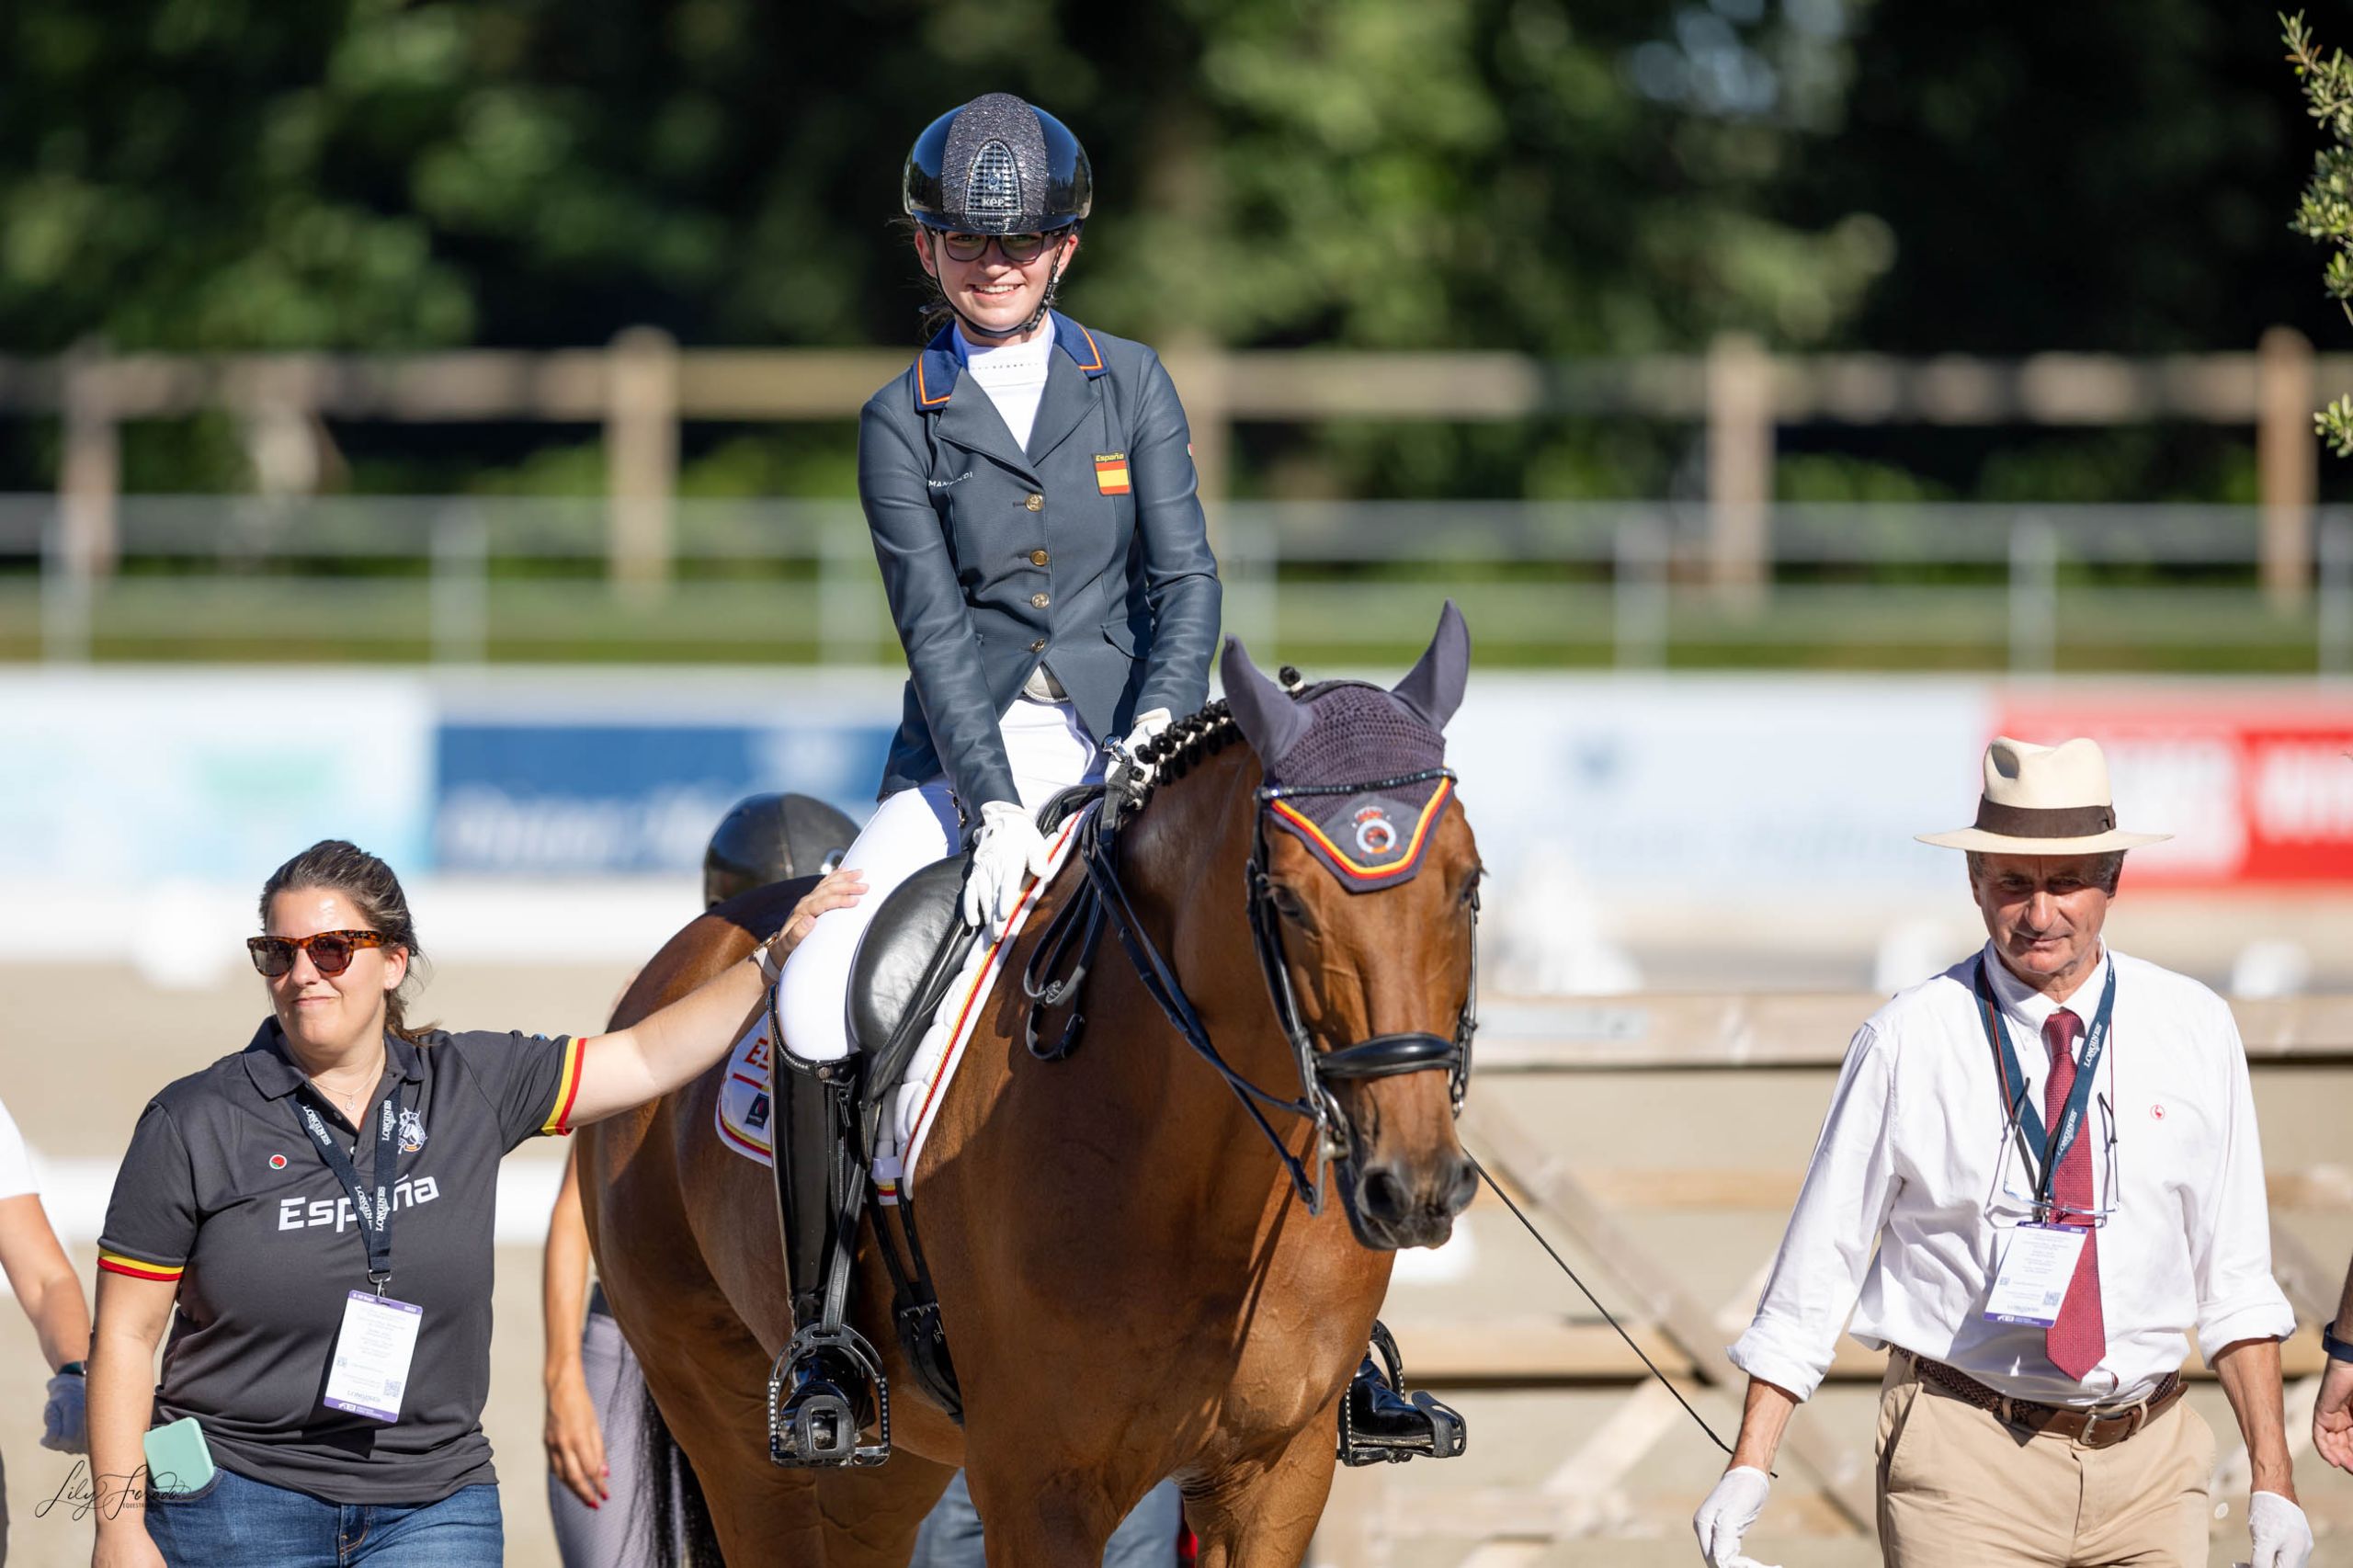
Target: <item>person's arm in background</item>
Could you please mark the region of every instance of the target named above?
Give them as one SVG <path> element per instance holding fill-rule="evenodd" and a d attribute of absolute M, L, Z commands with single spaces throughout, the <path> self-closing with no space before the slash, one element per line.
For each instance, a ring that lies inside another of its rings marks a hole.
<path fill-rule="evenodd" d="M 146 1484 L 144 1438 L 153 1414 L 154 1355 L 176 1302 L 178 1281 L 148 1280 L 104 1271 L 98 1278 L 97 1324 L 88 1374 L 90 1458 L 95 1503 L 96 1537 L 92 1557 L 93 1568 L 158 1568 L 165 1562 L 145 1528 Z"/>
<path fill-rule="evenodd" d="M 608 1464 L 600 1422 L 585 1381 L 580 1349 L 590 1250 L 583 1214 L 576 1148 L 565 1162 L 563 1179 L 551 1217 L 544 1255 L 542 1290 L 545 1352 L 543 1369 L 545 1409 L 543 1438 L 551 1472 L 591 1509 L 609 1496 Z"/>
<path fill-rule="evenodd" d="M 51 1376 L 44 1415 L 43 1447 L 73 1453 L 86 1451 L 83 1375 L 60 1369 L 86 1361 L 90 1352 L 90 1316 L 79 1280 L 49 1221 L 38 1194 L 27 1193 L 0 1199 L 0 1268 L 34 1328 Z"/>
<path fill-rule="evenodd" d="M 2315 1403 L 2313 1420 L 2313 1437 L 2316 1449 L 2327 1462 L 2345 1471 L 2353 1472 L 2353 1360 L 2331 1358 L 2326 1362 L 2321 1389 Z M 2353 1266 L 2349 1267 L 2331 1331 L 2337 1339 L 2353 1343 Z"/>

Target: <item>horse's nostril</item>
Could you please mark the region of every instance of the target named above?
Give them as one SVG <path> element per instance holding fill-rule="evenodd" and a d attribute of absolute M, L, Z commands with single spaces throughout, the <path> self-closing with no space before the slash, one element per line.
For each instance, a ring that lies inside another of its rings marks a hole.
<path fill-rule="evenodd" d="M 1360 1206 L 1367 1216 L 1393 1224 L 1404 1216 L 1409 1201 L 1406 1187 L 1392 1165 L 1381 1165 L 1369 1169 L 1364 1175 L 1359 1189 Z"/>
<path fill-rule="evenodd" d="M 1461 1158 L 1454 1162 L 1453 1177 L 1445 1189 L 1444 1209 L 1449 1214 L 1459 1214 L 1467 1209 L 1476 1196 L 1478 1182 L 1477 1169 L 1468 1158 Z"/>

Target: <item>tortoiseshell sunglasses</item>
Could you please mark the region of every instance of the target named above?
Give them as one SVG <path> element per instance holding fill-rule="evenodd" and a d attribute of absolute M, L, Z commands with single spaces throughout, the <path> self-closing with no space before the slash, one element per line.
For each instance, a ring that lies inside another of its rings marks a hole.
<path fill-rule="evenodd" d="M 259 936 L 249 938 L 247 944 L 255 968 L 263 976 L 276 978 L 290 971 L 296 949 L 308 950 L 315 969 L 323 975 L 335 976 L 347 970 L 357 949 L 383 947 L 386 938 L 380 933 L 365 930 L 324 931 L 302 937 Z"/>

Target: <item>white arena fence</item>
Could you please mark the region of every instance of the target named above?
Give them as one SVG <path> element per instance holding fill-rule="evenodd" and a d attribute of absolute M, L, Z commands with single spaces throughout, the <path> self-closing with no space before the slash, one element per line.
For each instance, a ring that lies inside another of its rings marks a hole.
<path fill-rule="evenodd" d="M 1418 648 L 1440 597 L 1461 601 L 1484 655 L 1516 664 L 1657 667 L 1779 664 L 2011 670 L 2129 668 L 2353 672 L 2353 510 L 2318 508 L 2309 572 L 2285 594 L 2263 574 L 2264 507 L 2154 506 L 1779 505 L 1756 511 L 1766 568 L 1755 581 L 1724 581 L 1713 570 L 1722 509 L 1703 502 L 1295 502 L 1223 504 L 1211 516 L 1227 585 L 1227 627 L 1257 645 L 1345 660 Z M 633 660 L 867 665 L 896 654 L 863 521 L 850 501 L 680 500 L 667 504 L 667 555 L 661 574 L 617 574 L 611 562 L 629 509 L 597 498 L 126 496 L 114 503 L 108 557 L 96 562 L 74 545 L 68 502 L 45 494 L 0 496 L 0 659 L 383 660 L 448 664 Z"/>

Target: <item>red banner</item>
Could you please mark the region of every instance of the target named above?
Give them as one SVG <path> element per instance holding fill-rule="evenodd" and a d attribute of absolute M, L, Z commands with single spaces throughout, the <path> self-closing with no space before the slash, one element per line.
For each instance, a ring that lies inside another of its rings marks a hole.
<path fill-rule="evenodd" d="M 2005 692 L 1997 701 L 1998 733 L 2046 744 L 2078 734 L 2097 739 L 2108 755 L 2120 828 L 2174 834 L 2173 841 L 2133 853 L 2134 880 L 2182 886 L 2353 883 L 2353 695 L 2285 699 L 2278 691 L 2186 693 L 2174 692 Z"/>

